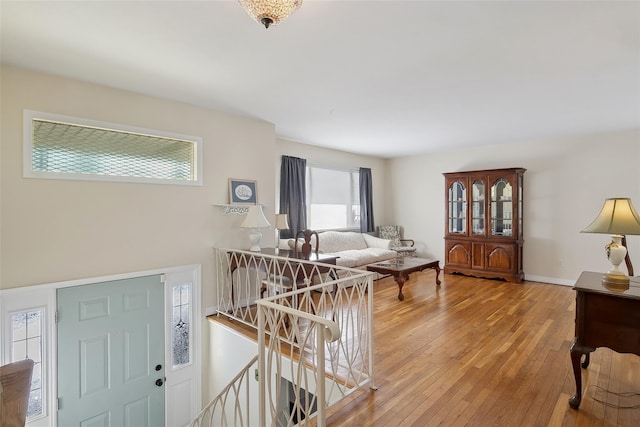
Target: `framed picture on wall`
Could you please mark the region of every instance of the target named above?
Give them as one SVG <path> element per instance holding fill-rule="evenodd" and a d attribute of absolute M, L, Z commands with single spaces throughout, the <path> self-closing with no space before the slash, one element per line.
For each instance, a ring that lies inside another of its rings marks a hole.
<path fill-rule="evenodd" d="M 253 180 L 232 179 L 232 177 L 229 181 L 229 196 L 230 204 L 249 204 L 253 205 L 257 204 L 257 183 Z"/>

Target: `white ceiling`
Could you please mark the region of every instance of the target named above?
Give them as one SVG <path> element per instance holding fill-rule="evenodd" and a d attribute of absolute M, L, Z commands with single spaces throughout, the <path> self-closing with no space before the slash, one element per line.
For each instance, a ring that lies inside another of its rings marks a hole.
<path fill-rule="evenodd" d="M 311 144 L 388 158 L 475 145 L 516 142 L 640 127 L 640 1 L 594 1 L 351 1 L 305 0 L 301 8 L 281 24 L 267 29 L 252 21 L 236 1 L 52 1 L 41 2 L 1 0 L 1 62 L 274 122 L 279 137 Z"/>

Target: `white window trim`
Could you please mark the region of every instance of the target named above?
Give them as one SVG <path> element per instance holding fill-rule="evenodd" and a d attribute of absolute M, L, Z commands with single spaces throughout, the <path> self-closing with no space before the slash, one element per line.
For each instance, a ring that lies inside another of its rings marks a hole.
<path fill-rule="evenodd" d="M 2 339 L 0 343 L 0 365 L 11 362 L 11 326 L 10 317 L 12 313 L 38 308 L 43 308 L 42 348 L 43 384 L 43 414 L 29 419 L 27 425 L 33 427 L 53 426 L 52 420 L 55 420 L 55 383 L 57 379 L 54 368 L 57 364 L 55 345 L 56 336 L 55 319 L 55 289 L 48 286 L 35 286 L 30 287 L 4 290 L 0 290 L 0 323 Z"/>
<path fill-rule="evenodd" d="M 14 314 L 18 313 L 39 312 L 41 317 L 40 320 L 41 325 L 40 330 L 40 362 L 41 381 L 40 386 L 42 402 L 42 413 L 32 416 L 27 416 L 28 423 L 41 418 L 47 416 L 48 412 L 48 400 L 45 392 L 48 388 L 47 377 L 49 367 L 45 363 L 45 349 L 47 345 L 47 337 L 45 320 L 47 313 L 47 308 L 44 306 L 35 306 L 25 310 L 15 310 L 7 312 L 8 328 L 9 334 L 6 338 L 10 348 L 14 345 L 13 334 L 13 327 L 11 318 Z M 5 361 L 12 363 L 13 362 L 17 362 L 20 360 L 12 360 L 13 358 L 10 351 Z M 28 339 L 28 333 L 25 338 Z"/>
<path fill-rule="evenodd" d="M 23 112 L 23 177 L 28 178 L 53 179 L 91 181 L 142 183 L 172 185 L 203 186 L 203 170 L 202 166 L 203 140 L 199 137 L 113 123 L 99 121 L 26 109 Z M 178 180 L 137 177 L 104 176 L 100 175 L 63 173 L 34 171 L 32 165 L 32 127 L 33 119 L 41 119 L 62 122 L 84 126 L 96 127 L 134 133 L 190 141 L 196 144 L 195 180 Z"/>
<path fill-rule="evenodd" d="M 153 275 L 165 275 L 170 278 L 190 275 L 192 286 L 192 340 L 192 364 L 195 369 L 193 406 L 191 410 L 191 419 L 195 418 L 200 409 L 202 360 L 201 331 L 202 324 L 201 307 L 201 265 L 186 265 L 175 267 L 130 273 L 105 276 L 8 289 L 0 289 L 0 365 L 6 364 L 11 358 L 11 330 L 10 315 L 14 312 L 44 307 L 43 349 L 42 362 L 46 370 L 46 391 L 43 387 L 43 406 L 47 408 L 45 415 L 36 417 L 27 423 L 27 427 L 57 427 L 57 331 L 55 316 L 57 304 L 56 297 L 57 289 Z M 177 282 L 167 279 L 164 283 L 166 296 L 168 288 Z M 168 336 L 167 319 L 165 318 L 165 341 Z M 170 404 L 165 393 L 165 412 Z M 170 301 L 165 300 L 165 317 L 167 307 L 171 305 Z M 169 419 L 165 413 L 165 420 Z"/>

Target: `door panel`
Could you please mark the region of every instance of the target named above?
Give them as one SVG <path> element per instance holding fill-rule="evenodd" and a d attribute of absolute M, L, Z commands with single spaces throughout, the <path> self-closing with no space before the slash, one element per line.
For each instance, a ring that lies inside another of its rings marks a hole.
<path fill-rule="evenodd" d="M 57 290 L 58 318 L 58 425 L 95 427 L 122 426 L 140 427 L 164 425 L 164 387 L 156 385 L 156 380 L 164 380 L 164 286 L 159 275 L 65 288 Z"/>
<path fill-rule="evenodd" d="M 446 256 L 447 254 L 446 265 L 448 266 L 469 267 L 470 265 L 471 254 L 470 251 L 470 246 L 468 242 L 454 241 L 446 240 Z"/>
<path fill-rule="evenodd" d="M 487 259 L 487 270 L 493 271 L 512 272 L 514 268 L 513 262 L 515 258 L 514 246 L 504 245 L 488 244 L 486 245 Z"/>
<path fill-rule="evenodd" d="M 472 242 L 472 268 L 476 269 L 485 270 L 485 247 L 484 243 Z"/>

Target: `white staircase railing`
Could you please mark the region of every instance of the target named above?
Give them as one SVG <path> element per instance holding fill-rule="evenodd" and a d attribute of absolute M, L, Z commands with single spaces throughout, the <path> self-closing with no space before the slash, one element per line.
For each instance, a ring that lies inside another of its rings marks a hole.
<path fill-rule="evenodd" d="M 251 415 L 249 387 L 250 370 L 259 358 L 257 354 L 223 389 L 200 413 L 187 427 L 195 427 L 232 426 L 238 427 L 250 426 L 250 415 Z"/>
<path fill-rule="evenodd" d="M 246 416 L 234 416 L 234 422 L 227 420 L 216 425 L 240 426 L 237 420 L 248 420 L 249 412 L 258 410 L 259 426 L 286 426 L 305 425 L 311 419 L 319 426 L 325 425 L 326 410 L 349 394 L 365 386 L 375 389 L 373 370 L 373 274 L 364 271 L 239 250 L 216 249 L 216 265 L 219 314 L 256 328 L 258 341 L 259 401 L 250 403 Z M 245 406 L 227 401 L 225 413 L 233 413 L 229 408 Z M 210 403 L 207 407 L 219 410 L 223 406 Z M 262 294 L 269 292 L 274 294 L 261 299 Z M 226 396 L 238 398 L 238 393 L 234 392 Z M 192 424 L 199 427 L 209 427 L 214 425 Z M 243 378 L 248 374 L 239 373 L 236 378 Z M 232 390 L 234 386 L 228 385 L 225 390 Z"/>
<path fill-rule="evenodd" d="M 264 357 L 259 358 L 259 371 L 266 374 L 260 377 L 259 401 L 260 411 L 260 425 L 267 425 L 266 419 L 271 419 L 271 425 L 286 426 L 305 424 L 309 417 L 316 415 L 318 427 L 325 427 L 327 400 L 326 402 L 325 344 L 339 340 L 340 332 L 335 322 L 305 313 L 300 317 L 300 311 L 281 306 L 272 301 L 258 301 L 259 309 L 258 320 L 259 324 L 258 349 L 264 349 Z M 310 346 L 315 355 L 309 359 L 313 364 L 306 363 L 298 358 L 296 365 L 291 358 L 281 357 L 283 340 L 276 334 L 270 334 L 267 341 L 267 329 L 275 325 L 285 327 L 285 319 L 288 319 L 289 326 L 303 319 L 309 320 L 308 334 L 296 334 L 295 338 L 307 339 L 315 335 L 315 346 Z M 289 405 L 278 405 L 284 395 L 282 378 L 292 378 L 287 389 L 292 391 L 293 400 L 290 395 Z M 294 368 L 293 372 L 285 372 L 287 368 Z M 267 404 L 269 404 L 269 417 L 267 417 Z"/>

